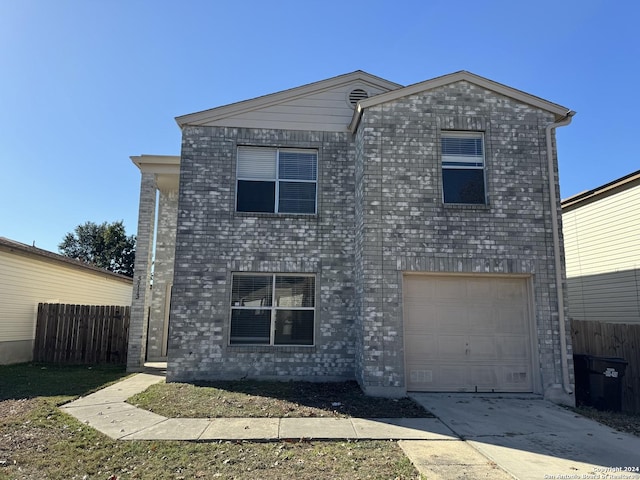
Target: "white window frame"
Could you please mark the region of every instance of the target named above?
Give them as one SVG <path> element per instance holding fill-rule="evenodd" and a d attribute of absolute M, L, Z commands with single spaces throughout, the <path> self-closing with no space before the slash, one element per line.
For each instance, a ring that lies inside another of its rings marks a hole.
<path fill-rule="evenodd" d="M 458 131 L 448 130 L 441 132 L 440 137 L 441 168 L 443 172 L 447 169 L 453 170 L 457 169 L 462 170 L 482 170 L 483 182 L 483 203 L 471 203 L 470 205 L 487 205 L 486 161 L 486 153 L 484 132 L 474 131 Z M 473 156 L 465 156 L 445 155 L 442 148 L 442 140 L 445 138 L 469 138 L 480 139 L 482 142 L 482 153 L 481 157 Z M 445 202 L 445 196 L 444 175 L 442 175 L 442 203 L 455 205 L 461 203 L 451 202 Z M 465 163 L 481 163 L 481 165 L 465 165 Z M 474 159 L 481 159 L 481 162 L 474 162 L 469 160 Z M 446 161 L 450 164 L 445 165 Z"/>
<path fill-rule="evenodd" d="M 266 213 L 264 212 L 259 212 L 241 211 L 237 210 L 238 194 L 238 187 L 239 181 L 248 181 L 275 182 L 274 212 L 268 212 L 281 215 L 316 215 L 318 208 L 318 149 L 286 148 L 264 147 L 257 146 L 243 145 L 236 148 L 238 152 L 242 149 L 250 149 L 275 151 L 276 157 L 275 162 L 275 176 L 272 178 L 265 178 L 246 176 L 241 176 L 239 172 L 239 162 L 236 162 L 236 212 L 245 213 Z M 315 185 L 314 211 L 306 213 L 292 212 L 280 212 L 279 206 L 280 186 L 280 182 L 303 183 L 311 183 Z M 283 179 L 279 178 L 280 173 L 280 152 L 315 154 L 315 180 L 293 179 Z"/>
<path fill-rule="evenodd" d="M 317 302 L 316 293 L 317 291 L 316 274 L 300 273 L 289 273 L 285 272 L 271 273 L 247 272 L 234 272 L 232 275 L 231 287 L 233 290 L 233 279 L 239 276 L 254 277 L 268 277 L 272 278 L 271 306 L 265 307 L 231 305 L 229 325 L 229 340 L 228 344 L 231 346 L 254 346 L 259 347 L 263 346 L 288 347 L 311 347 L 315 346 L 316 334 L 316 308 Z M 268 344 L 262 343 L 231 343 L 231 324 L 233 317 L 233 310 L 270 310 L 270 338 Z M 276 313 L 281 310 L 286 311 L 294 310 L 313 311 L 313 339 L 311 344 L 275 344 L 276 326 Z M 276 281 L 277 277 L 301 277 L 314 278 L 313 307 L 280 307 L 276 306 Z"/>

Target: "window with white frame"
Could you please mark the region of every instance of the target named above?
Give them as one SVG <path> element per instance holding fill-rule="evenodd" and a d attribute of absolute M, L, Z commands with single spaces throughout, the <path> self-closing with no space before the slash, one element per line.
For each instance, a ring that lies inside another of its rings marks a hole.
<path fill-rule="evenodd" d="M 234 273 L 232 279 L 230 345 L 314 345 L 315 295 L 315 276 L 306 274 L 278 274 Z"/>
<path fill-rule="evenodd" d="M 317 180 L 317 151 L 313 150 L 265 148 L 261 147 L 244 147 L 238 147 L 237 156 L 237 190 L 236 211 L 242 212 L 290 213 L 297 214 L 316 214 Z"/>
<path fill-rule="evenodd" d="M 484 167 L 485 163 L 483 134 L 478 132 L 458 132 L 446 131 L 441 134 L 442 169 L 443 187 L 443 197 L 444 203 L 470 204 L 486 204 Z"/>

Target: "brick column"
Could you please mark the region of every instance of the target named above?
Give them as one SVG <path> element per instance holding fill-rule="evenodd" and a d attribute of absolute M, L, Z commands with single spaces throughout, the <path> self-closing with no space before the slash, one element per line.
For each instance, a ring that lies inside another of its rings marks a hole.
<path fill-rule="evenodd" d="M 153 285 L 150 316 L 148 323 L 147 361 L 167 361 L 167 355 L 166 351 L 168 330 L 168 312 L 169 300 L 167 296 L 170 292 L 169 287 L 173 281 L 175 246 L 177 223 L 178 191 L 161 188 L 158 200 L 157 230 L 153 274 Z"/>
<path fill-rule="evenodd" d="M 133 290 L 129 334 L 127 364 L 127 371 L 133 372 L 142 370 L 145 362 L 148 324 L 147 320 L 149 308 L 151 301 L 151 292 L 150 288 L 156 208 L 156 185 L 155 174 L 141 171 L 141 180 L 140 197 Z"/>

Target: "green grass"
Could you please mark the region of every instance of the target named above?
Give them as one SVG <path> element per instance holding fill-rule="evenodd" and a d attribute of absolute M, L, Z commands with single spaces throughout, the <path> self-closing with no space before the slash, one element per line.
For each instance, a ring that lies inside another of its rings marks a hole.
<path fill-rule="evenodd" d="M 25 399 L 37 397 L 61 397 L 71 399 L 81 395 L 85 395 L 127 376 L 124 366 L 66 366 L 42 364 L 19 364 L 15 365 L 0 365 L 0 400 L 15 399 Z"/>
<path fill-rule="evenodd" d="M 429 412 L 409 398 L 393 399 L 365 396 L 356 382 L 315 383 L 309 382 L 289 382 L 244 380 L 238 381 L 211 382 L 199 385 L 175 383 L 153 385 L 145 391 L 130 398 L 127 402 L 166 417 L 181 418 L 258 417 L 350 417 L 369 418 L 402 417 L 408 418 L 433 417 Z"/>
<path fill-rule="evenodd" d="M 387 441 L 339 442 L 275 442 L 269 443 L 235 442 L 200 443 L 167 441 L 114 441 L 59 410 L 56 406 L 79 395 L 83 395 L 125 376 L 124 371 L 98 367 L 59 367 L 24 364 L 10 367 L 0 366 L 0 479 L 118 480 L 133 479 L 259 479 L 264 480 L 287 479 L 417 479 L 419 475 L 396 443 Z"/>

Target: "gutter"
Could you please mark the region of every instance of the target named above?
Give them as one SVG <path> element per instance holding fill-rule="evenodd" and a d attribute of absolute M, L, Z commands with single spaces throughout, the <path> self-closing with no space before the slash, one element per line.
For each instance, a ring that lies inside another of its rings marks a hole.
<path fill-rule="evenodd" d="M 566 333 L 564 306 L 564 291 L 562 283 L 562 268 L 561 251 L 558 220 L 558 207 L 556 201 L 557 197 L 554 162 L 552 135 L 552 130 L 570 124 L 576 112 L 569 110 L 563 118 L 551 124 L 546 127 L 546 142 L 548 165 L 548 171 L 550 198 L 555 266 L 555 278 L 558 303 L 559 327 L 561 354 L 562 358 L 561 362 L 563 390 L 569 395 L 573 394 L 570 382 L 567 356 Z"/>

